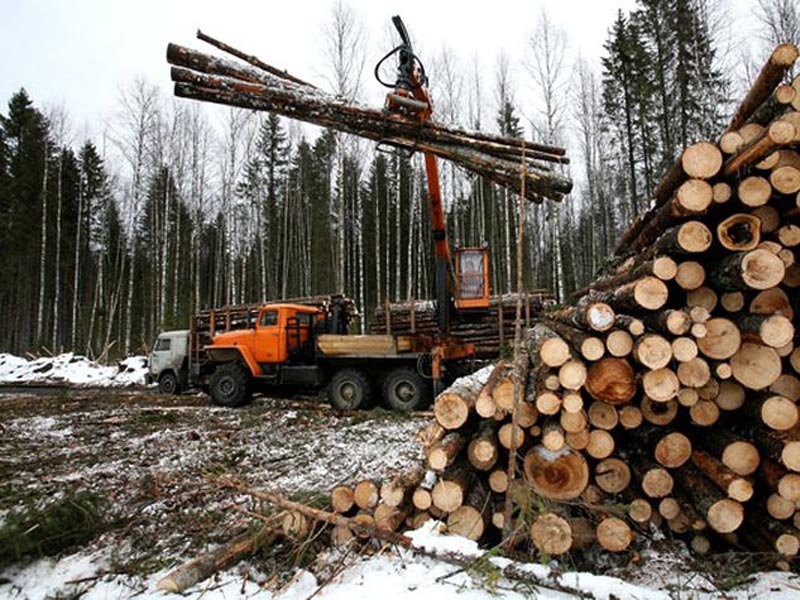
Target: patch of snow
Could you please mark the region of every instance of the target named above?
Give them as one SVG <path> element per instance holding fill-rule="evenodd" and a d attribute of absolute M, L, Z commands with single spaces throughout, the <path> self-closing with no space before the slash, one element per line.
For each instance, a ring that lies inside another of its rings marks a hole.
<path fill-rule="evenodd" d="M 145 377 L 147 373 L 148 361 L 146 356 L 134 356 L 124 359 L 117 365 L 105 366 L 92 361 L 85 357 L 71 353 L 66 353 L 52 357 L 43 357 L 31 360 L 8 354 L 0 354 L 0 383 L 11 384 L 66 384 L 74 386 L 113 387 L 120 387 L 145 384 Z"/>

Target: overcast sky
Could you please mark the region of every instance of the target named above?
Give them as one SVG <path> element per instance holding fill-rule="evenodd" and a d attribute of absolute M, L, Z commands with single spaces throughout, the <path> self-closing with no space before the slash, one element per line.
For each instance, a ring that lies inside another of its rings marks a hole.
<path fill-rule="evenodd" d="M 140 74 L 160 86 L 168 96 L 171 88 L 164 50 L 170 41 L 209 50 L 193 36 L 198 28 L 308 80 L 320 82 L 324 59 L 321 35 L 335 0 L 254 1 L 224 0 L 3 0 L 0 4 L 0 101 L 3 105 L 14 91 L 24 85 L 39 106 L 65 105 L 75 130 L 97 132 L 102 118 L 112 113 L 121 87 Z M 530 1 L 492 0 L 488 2 L 413 0 L 386 3 L 376 0 L 349 0 L 371 38 L 364 85 L 373 95 L 378 88 L 371 75 L 371 67 L 385 48 L 384 31 L 393 14 L 401 14 L 427 63 L 446 45 L 467 65 L 477 53 L 486 73 L 502 50 L 514 61 L 520 60 L 543 7 L 557 25 L 565 30 L 571 52 L 598 61 L 609 27 L 619 9 L 627 11 L 636 3 L 632 0 L 546 0 Z M 746 27 L 749 8 L 756 0 L 720 0 L 728 6 L 732 22 Z M 525 89 L 520 91 L 518 101 L 524 102 Z"/>

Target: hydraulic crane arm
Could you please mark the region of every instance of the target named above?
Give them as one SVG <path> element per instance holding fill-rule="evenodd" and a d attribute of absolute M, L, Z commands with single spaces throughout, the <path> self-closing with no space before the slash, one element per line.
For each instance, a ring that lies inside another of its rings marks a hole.
<path fill-rule="evenodd" d="M 394 16 L 392 20 L 401 38 L 401 44 L 384 56 L 375 67 L 376 78 L 384 85 L 394 89 L 387 96 L 385 109 L 388 113 L 419 121 L 420 125 L 430 120 L 433 112 L 433 103 L 430 97 L 423 65 L 414 53 L 410 38 L 403 22 L 399 16 Z M 428 189 L 432 236 L 434 241 L 436 294 L 439 330 L 443 333 L 449 333 L 453 302 L 453 280 L 451 262 L 451 253 L 447 236 L 441 192 L 437 159 L 433 154 L 425 152 L 424 155 Z M 396 53 L 398 54 L 397 78 L 393 85 L 388 84 L 380 78 L 379 69 L 383 62 Z"/>

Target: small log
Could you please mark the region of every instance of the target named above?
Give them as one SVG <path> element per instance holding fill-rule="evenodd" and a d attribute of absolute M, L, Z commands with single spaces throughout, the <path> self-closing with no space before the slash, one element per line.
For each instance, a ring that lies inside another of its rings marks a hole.
<path fill-rule="evenodd" d="M 363 510 L 373 510 L 379 501 L 379 487 L 373 480 L 362 480 L 357 483 L 354 489 L 354 501 L 357 507 Z"/>
<path fill-rule="evenodd" d="M 448 388 L 437 396 L 434 405 L 434 415 L 437 421 L 444 429 L 453 430 L 462 427 L 467 421 L 474 408 L 475 403 L 490 374 L 484 369 L 469 376 L 459 378 Z"/>
<path fill-rule="evenodd" d="M 352 487 L 344 485 L 340 485 L 333 488 L 330 496 L 333 509 L 335 513 L 346 514 L 352 512 L 355 505 L 354 492 Z"/>
<path fill-rule="evenodd" d="M 634 340 L 629 332 L 621 329 L 617 329 L 609 333 L 606 339 L 605 345 L 608 351 L 611 356 L 621 358 L 627 356 L 632 352 L 634 345 Z M 602 353 L 596 360 L 602 357 Z"/>
<path fill-rule="evenodd" d="M 605 402 L 595 401 L 590 406 L 588 412 L 588 418 L 590 423 L 595 427 L 600 429 L 611 430 L 618 424 L 619 420 L 618 412 L 614 406 Z"/>
<path fill-rule="evenodd" d="M 489 424 L 482 427 L 475 437 L 471 440 L 467 449 L 467 457 L 471 465 L 475 468 L 481 471 L 488 471 L 496 464 L 498 457 L 498 447 L 496 434 L 494 428 Z"/>
<path fill-rule="evenodd" d="M 699 512 L 703 515 L 711 528 L 718 533 L 730 533 L 737 530 L 744 520 L 744 509 L 741 503 L 729 498 L 710 481 L 691 463 L 676 471 L 676 477 L 681 484 L 680 491 L 688 497 Z"/>
<path fill-rule="evenodd" d="M 656 310 L 662 307 L 667 301 L 669 294 L 666 284 L 661 280 L 652 276 L 648 276 L 624 285 L 616 289 L 598 293 L 598 297 L 605 303 L 609 305 L 616 311 L 627 311 Z"/>
<path fill-rule="evenodd" d="M 635 453 L 630 458 L 630 465 L 632 470 L 640 484 L 642 490 L 648 497 L 657 499 L 667 497 L 672 493 L 674 486 L 674 480 L 671 474 L 665 469 L 641 454 Z"/>
<path fill-rule="evenodd" d="M 676 396 L 680 387 L 680 383 L 676 373 L 671 369 L 665 368 L 645 372 L 642 378 L 642 383 L 645 394 L 651 399 L 656 402 L 667 402 Z"/>
<path fill-rule="evenodd" d="M 450 513 L 454 511 L 463 504 L 466 494 L 471 486 L 473 479 L 473 475 L 470 470 L 464 465 L 459 465 L 449 469 L 442 475 L 434 486 L 432 492 L 432 500 L 433 506 L 445 513 Z"/>
<path fill-rule="evenodd" d="M 678 270 L 675 278 L 675 282 L 681 289 L 689 291 L 700 288 L 704 284 L 706 277 L 705 269 L 698 261 L 683 261 L 678 266 Z"/>
<path fill-rule="evenodd" d="M 689 361 L 680 363 L 677 369 L 677 377 L 679 382 L 684 386 L 697 389 L 701 388 L 707 384 L 711 377 L 711 371 L 709 365 L 703 358 L 698 357 Z"/>
<path fill-rule="evenodd" d="M 769 180 L 771 185 L 778 193 L 785 194 L 796 194 L 800 189 L 800 154 L 791 150 L 782 150 L 778 152 L 779 158 L 771 171 Z"/>
<path fill-rule="evenodd" d="M 678 405 L 676 399 L 670 399 L 666 401 L 654 400 L 646 396 L 642 399 L 641 406 L 641 411 L 643 419 L 654 425 L 663 426 L 670 424 L 677 417 Z"/>
<path fill-rule="evenodd" d="M 570 306 L 556 311 L 548 312 L 548 318 L 559 321 L 576 328 L 599 332 L 603 332 L 607 331 L 613 327 L 615 323 L 615 313 L 613 309 L 605 303 L 599 302 L 590 302 L 577 306 Z"/>
<path fill-rule="evenodd" d="M 731 498 L 740 502 L 747 502 L 752 498 L 754 491 L 752 482 L 745 478 L 737 474 L 731 470 L 715 457 L 699 449 L 693 449 L 691 456 L 692 464 L 696 467 Z"/>
<path fill-rule="evenodd" d="M 632 354 L 637 361 L 644 366 L 652 370 L 664 368 L 671 362 L 673 356 L 670 342 L 665 338 L 657 334 L 646 334 L 639 338 L 634 347 Z"/>
<path fill-rule="evenodd" d="M 202 554 L 178 567 L 159 580 L 156 585 L 157 589 L 172 593 L 181 593 L 238 562 L 258 548 L 273 543 L 280 535 L 280 528 L 276 526 L 265 526 L 256 533 L 246 533 L 239 536 L 214 551 Z"/>
<path fill-rule="evenodd" d="M 437 444 L 429 448 L 426 453 L 426 459 L 429 468 L 434 471 L 441 472 L 451 465 L 464 447 L 466 443 L 465 437 L 457 432 L 450 432 Z"/>
<path fill-rule="evenodd" d="M 413 494 L 413 490 L 418 486 L 425 476 L 426 471 L 421 465 L 417 465 L 393 477 L 381 485 L 380 492 L 381 502 L 386 505 L 392 507 L 398 507 L 405 503 L 408 498 Z"/>
<path fill-rule="evenodd" d="M 586 453 L 593 458 L 600 460 L 607 458 L 613 453 L 616 447 L 615 440 L 607 430 L 595 429 L 589 433 L 589 441 L 586 447 Z"/>
<path fill-rule="evenodd" d="M 777 314 L 770 315 L 762 314 L 746 314 L 738 316 L 736 322 L 744 340 L 760 343 L 775 348 L 779 348 L 788 344 L 794 339 L 795 330 L 793 324 L 787 317 Z"/>
<path fill-rule="evenodd" d="M 545 512 L 536 517 L 530 528 L 530 537 L 534 544 L 541 554 L 549 556 L 551 555 L 555 556 L 563 554 L 569 551 L 573 544 L 572 531 L 569 521 L 560 516 L 550 512 Z"/>
<path fill-rule="evenodd" d="M 671 343 L 672 357 L 679 362 L 687 362 L 696 358 L 698 354 L 698 346 L 696 341 L 689 337 L 676 337 Z"/>
<path fill-rule="evenodd" d="M 629 526 L 621 519 L 614 517 L 606 517 L 598 524 L 596 532 L 596 537 L 599 544 L 605 549 L 611 552 L 621 552 L 627 549 L 633 540 L 633 534 Z"/>
<path fill-rule="evenodd" d="M 617 458 L 607 458 L 598 463 L 595 469 L 595 482 L 603 491 L 612 494 L 619 493 L 628 488 L 631 478 L 631 471 L 627 464 L 623 461 Z"/>
<path fill-rule="evenodd" d="M 658 463 L 667 468 L 677 468 L 682 466 L 691 458 L 692 444 L 686 436 L 679 432 L 672 432 L 661 438 L 655 447 L 654 456 Z"/>

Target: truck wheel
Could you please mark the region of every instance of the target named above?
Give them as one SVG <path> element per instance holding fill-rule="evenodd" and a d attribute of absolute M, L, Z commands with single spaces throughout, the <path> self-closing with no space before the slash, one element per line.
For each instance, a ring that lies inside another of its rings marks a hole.
<path fill-rule="evenodd" d="M 428 386 L 425 381 L 415 370 L 405 367 L 395 369 L 388 374 L 383 383 L 383 396 L 386 403 L 391 409 L 402 411 L 409 411 L 421 409 L 429 402 Z"/>
<path fill-rule="evenodd" d="M 334 374 L 328 386 L 328 395 L 331 405 L 337 409 L 346 410 L 365 408 L 371 404 L 372 396 L 372 387 L 368 376 L 363 372 L 356 369 L 342 369 Z"/>
<path fill-rule="evenodd" d="M 158 382 L 159 384 L 159 392 L 163 394 L 176 395 L 181 394 L 180 384 L 176 375 L 171 371 L 167 371 L 161 375 Z"/>
<path fill-rule="evenodd" d="M 251 379 L 250 374 L 244 366 L 236 362 L 223 364 L 215 369 L 210 380 L 210 395 L 215 404 L 226 407 L 240 407 L 251 402 Z"/>

